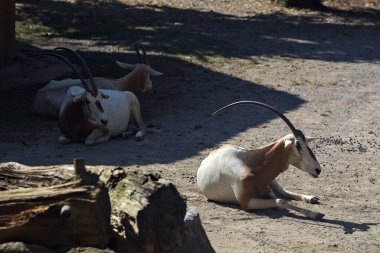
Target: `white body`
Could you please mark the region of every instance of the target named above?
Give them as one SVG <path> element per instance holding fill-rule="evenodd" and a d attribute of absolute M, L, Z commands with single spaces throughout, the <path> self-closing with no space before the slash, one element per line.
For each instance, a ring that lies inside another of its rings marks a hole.
<path fill-rule="evenodd" d="M 236 198 L 235 192 L 238 192 L 241 187 L 241 181 L 236 179 L 242 178 L 244 163 L 240 158 L 246 150 L 242 148 L 226 145 L 213 152 L 203 160 L 198 170 L 197 175 L 198 188 L 204 195 L 208 199 L 228 203 L 234 203 L 238 204 L 238 200 Z"/>
<path fill-rule="evenodd" d="M 102 104 L 104 111 L 105 115 L 107 115 L 108 121 L 106 127 L 109 131 L 110 137 L 115 137 L 120 135 L 128 129 L 129 121 L 132 108 L 137 107 L 139 108 L 139 102 L 137 98 L 133 93 L 128 91 L 124 91 L 106 90 L 101 89 L 98 91 L 110 97 L 102 100 Z"/>

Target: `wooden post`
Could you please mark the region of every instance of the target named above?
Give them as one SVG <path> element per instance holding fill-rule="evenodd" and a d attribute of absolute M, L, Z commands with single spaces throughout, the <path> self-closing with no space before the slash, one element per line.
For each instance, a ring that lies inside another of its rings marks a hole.
<path fill-rule="evenodd" d="M 15 0 L 1 0 L 0 3 L 0 62 L 6 62 L 11 60 L 15 57 L 16 53 L 15 25 Z"/>

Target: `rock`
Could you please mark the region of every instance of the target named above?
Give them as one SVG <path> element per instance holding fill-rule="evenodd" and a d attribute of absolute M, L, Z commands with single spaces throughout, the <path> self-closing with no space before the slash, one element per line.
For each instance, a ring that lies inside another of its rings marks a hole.
<path fill-rule="evenodd" d="M 193 209 L 189 209 L 187 212 L 184 220 L 185 224 L 185 237 L 184 241 L 182 245 L 177 252 L 186 253 L 215 253 L 215 251 L 212 247 L 204 229 L 201 223 L 200 217 L 198 213 Z"/>

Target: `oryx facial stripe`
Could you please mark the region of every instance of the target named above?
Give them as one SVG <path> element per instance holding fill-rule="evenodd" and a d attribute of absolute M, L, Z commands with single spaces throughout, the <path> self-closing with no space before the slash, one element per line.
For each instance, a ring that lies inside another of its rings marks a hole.
<path fill-rule="evenodd" d="M 96 101 L 95 104 L 98 109 L 101 113 L 104 113 L 103 107 L 102 107 L 100 102 L 98 101 Z"/>
<path fill-rule="evenodd" d="M 317 160 L 311 149 L 309 147 L 307 148 L 309 152 L 309 153 L 313 159 L 317 161 Z"/>
<path fill-rule="evenodd" d="M 302 149 L 302 147 L 299 141 L 296 141 L 296 147 L 298 151 L 301 151 Z"/>

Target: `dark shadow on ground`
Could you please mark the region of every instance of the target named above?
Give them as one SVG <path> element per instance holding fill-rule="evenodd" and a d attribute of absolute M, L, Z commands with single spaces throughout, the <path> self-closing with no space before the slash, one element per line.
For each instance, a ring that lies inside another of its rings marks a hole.
<path fill-rule="evenodd" d="M 136 142 L 133 138 L 127 139 L 116 138 L 107 143 L 89 147 L 82 144 L 58 145 L 57 140 L 60 133 L 56 121 L 42 118 L 34 115 L 32 107 L 35 91 L 44 84 L 38 84 L 31 87 L 0 92 L 0 116 L 2 120 L 1 127 L 0 162 L 15 161 L 29 165 L 70 164 L 73 157 L 83 156 L 89 164 L 104 164 L 125 166 L 136 164 L 170 163 L 193 156 L 206 148 L 214 146 L 249 128 L 273 119 L 275 115 L 259 108 L 249 107 L 243 107 L 226 112 L 221 116 L 210 118 L 209 114 L 224 105 L 239 100 L 256 100 L 268 103 L 285 113 L 301 106 L 305 101 L 294 95 L 284 92 L 277 91 L 259 84 L 247 81 L 210 70 L 201 66 L 180 60 L 176 58 L 155 56 L 150 58 L 151 66 L 159 66 L 159 70 L 166 74 L 161 77 L 153 78 L 154 92 L 139 95 L 143 116 L 147 125 L 153 125 L 159 133 L 148 134 L 143 142 Z M 114 75 L 122 75 L 123 71 L 118 69 L 110 59 L 119 59 L 135 63 L 135 54 L 124 54 L 87 52 L 82 55 L 92 63 L 92 67 L 96 69 L 98 65 L 115 66 L 114 70 L 118 71 Z M 284 130 L 284 135 L 289 131 Z"/>
<path fill-rule="evenodd" d="M 63 39 L 91 40 L 97 43 L 97 50 L 90 49 L 83 53 L 96 75 L 119 76 L 123 73 L 112 61 L 117 59 L 135 63 L 135 54 L 101 52 L 102 45 L 128 46 L 138 38 L 149 44 L 149 50 L 161 52 L 166 56 L 150 56 L 151 65 L 165 74 L 161 77 L 153 78 L 154 86 L 152 93 L 139 95 L 145 123 L 154 125 L 161 132 L 148 135 L 143 142 L 136 142 L 131 138 L 127 140 L 117 138 L 107 143 L 91 147 L 80 144 L 58 145 L 59 130 L 56 122 L 32 115 L 33 94 L 43 83 L 27 88 L 8 91 L 0 93 L 0 115 L 1 119 L 0 162 L 16 161 L 30 165 L 66 164 L 71 162 L 73 157 L 84 157 L 88 164 L 105 164 L 126 166 L 136 164 L 170 163 L 193 156 L 207 148 L 215 146 L 247 129 L 274 119 L 274 115 L 260 109 L 242 107 L 213 118 L 207 115 L 224 105 L 239 100 L 256 100 L 268 103 L 285 113 L 296 109 L 306 102 L 300 98 L 285 92 L 277 91 L 265 86 L 221 73 L 168 55 L 195 55 L 207 60 L 207 56 L 221 56 L 224 62 L 229 57 L 248 59 L 261 56 L 282 56 L 329 61 L 378 61 L 380 57 L 377 38 L 380 27 L 369 23 L 380 22 L 375 17 L 379 12 L 364 16 L 359 12 L 353 12 L 354 18 L 365 19 L 370 25 L 330 24 L 322 19 L 309 16 L 292 16 L 282 13 L 240 17 L 211 12 L 155 6 L 143 6 L 133 7 L 117 2 L 107 3 L 88 1 L 82 1 L 78 4 L 70 4 L 64 1 L 22 1 L 17 17 L 23 20 L 29 19 L 53 30 L 45 35 L 49 38 L 57 36 Z M 362 41 L 359 48 L 352 48 L 352 40 Z M 342 11 L 335 14 L 343 17 L 349 14 Z M 278 138 L 289 132 L 280 130 Z M 373 54 L 361 54 L 369 49 Z M 298 127 L 298 119 L 291 119 Z"/>
<path fill-rule="evenodd" d="M 371 229 L 372 226 L 376 226 L 380 224 L 375 222 L 371 223 L 365 223 L 355 222 L 335 219 L 328 219 L 324 218 L 312 224 L 314 225 L 321 226 L 329 226 L 333 228 L 340 228 L 343 230 L 344 234 L 352 234 L 355 232 L 365 232 Z M 301 223 L 302 221 L 303 220 L 309 220 L 303 216 L 298 215 L 291 212 L 290 212 L 286 214 L 286 216 L 292 218 L 297 218 Z M 272 217 L 275 218 L 279 218 L 277 217 Z"/>
<path fill-rule="evenodd" d="M 108 3 L 89 1 L 81 1 L 75 5 L 62 1 L 28 1 L 22 0 L 23 7 L 18 10 L 17 20 L 29 20 L 47 27 L 46 38 L 57 37 L 72 39 L 90 39 L 97 42 L 99 46 L 106 44 L 118 45 L 122 48 L 127 46 L 137 39 L 143 39 L 149 46 L 153 50 L 169 54 L 194 55 L 200 57 L 213 56 L 247 58 L 262 56 L 283 56 L 307 59 L 316 59 L 326 61 L 344 61 L 351 62 L 380 60 L 377 35 L 380 28 L 380 10 L 368 9 L 341 10 L 326 7 L 318 17 L 311 15 L 289 15 L 285 13 L 278 12 L 245 17 L 241 17 L 213 12 L 208 12 L 191 9 L 184 9 L 151 5 L 141 6 L 130 6 L 116 1 Z M 329 15 L 341 18 L 340 23 L 329 23 Z M 363 42 L 359 46 L 354 46 L 352 42 L 359 39 Z M 355 24 L 355 20 L 366 21 L 366 25 Z"/>
<path fill-rule="evenodd" d="M 310 225 L 309 221 L 314 221 L 313 224 L 315 226 L 328 226 L 332 228 L 337 228 L 342 230 L 344 234 L 352 234 L 355 232 L 365 232 L 371 229 L 372 226 L 376 226 L 380 224 L 375 222 L 371 223 L 364 223 L 348 221 L 335 219 L 328 219 L 324 218 L 320 220 L 311 220 L 302 215 L 289 210 L 273 208 L 251 211 L 252 215 L 255 215 L 269 217 L 273 219 L 281 219 L 286 217 L 291 219 L 297 222 L 305 222 L 305 225 Z M 237 205 L 221 204 L 220 205 L 232 208 L 239 208 Z"/>

